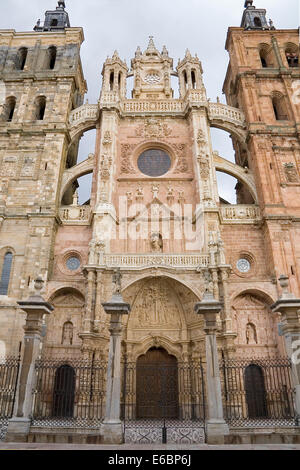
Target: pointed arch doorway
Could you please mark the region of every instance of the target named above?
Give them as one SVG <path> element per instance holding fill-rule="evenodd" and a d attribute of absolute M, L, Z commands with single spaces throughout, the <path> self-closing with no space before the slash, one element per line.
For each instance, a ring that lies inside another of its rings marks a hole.
<path fill-rule="evenodd" d="M 161 348 L 150 348 L 146 354 L 139 357 L 137 361 L 136 374 L 137 418 L 157 419 L 162 418 L 178 418 L 179 414 L 178 377 L 178 365 L 176 357 L 169 355 L 165 349 Z"/>

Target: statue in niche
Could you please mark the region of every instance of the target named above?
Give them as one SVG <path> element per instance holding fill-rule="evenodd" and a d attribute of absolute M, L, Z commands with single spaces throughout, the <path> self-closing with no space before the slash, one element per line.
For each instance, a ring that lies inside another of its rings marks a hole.
<path fill-rule="evenodd" d="M 250 322 L 249 321 L 246 327 L 246 340 L 247 344 L 258 344 L 256 328 L 254 324 Z"/>
<path fill-rule="evenodd" d="M 73 323 L 70 321 L 66 321 L 63 326 L 62 339 L 62 344 L 65 345 L 72 345 L 73 343 L 73 329 L 74 331 Z"/>
<path fill-rule="evenodd" d="M 297 170 L 295 166 L 292 162 L 288 163 L 285 163 L 284 166 L 286 177 L 288 182 L 292 183 L 296 183 L 299 181 L 298 174 Z"/>
<path fill-rule="evenodd" d="M 163 247 L 163 243 L 161 234 L 159 233 L 153 233 L 151 236 L 151 247 L 153 252 L 162 252 Z"/>

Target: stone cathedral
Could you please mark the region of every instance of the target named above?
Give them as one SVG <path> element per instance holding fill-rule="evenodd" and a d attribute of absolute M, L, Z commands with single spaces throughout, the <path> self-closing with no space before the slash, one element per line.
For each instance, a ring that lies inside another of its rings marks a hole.
<path fill-rule="evenodd" d="M 47 11 L 44 24 L 38 21 L 32 32 L 0 31 L 0 138 L 0 341 L 2 355 L 16 356 L 23 339 L 25 314 L 16 302 L 26 300 L 32 291 L 35 279 L 39 276 L 44 280 L 43 298 L 55 308 L 44 320 L 40 356 L 54 360 L 66 358 L 107 361 L 109 345 L 109 319 L 102 304 L 109 301 L 114 291 L 113 277 L 117 268 L 120 272 L 122 297 L 131 305 L 131 313 L 123 318 L 121 357 L 129 363 L 144 362 L 172 360 L 187 364 L 205 357 L 204 319 L 195 313 L 194 307 L 208 290 L 223 305 L 217 319 L 216 337 L 219 353 L 229 359 L 286 357 L 285 345 L 280 332 L 280 314 L 270 310 L 282 292 L 277 278 L 283 274 L 289 277 L 289 290 L 300 297 L 300 82 L 298 30 L 277 29 L 271 20 L 267 21 L 266 10 L 253 6 L 253 1 L 246 1 L 241 26 L 229 28 L 226 41 L 229 63 L 223 87 L 227 103 L 214 102 L 207 97 L 200 58 L 188 50 L 176 67 L 166 47 L 158 51 L 152 36 L 145 50 L 138 47 L 129 65 L 115 52 L 103 64 L 99 101 L 95 104 L 85 103 L 87 88 L 80 56 L 84 34 L 81 27 L 71 27 L 64 0 L 55 9 Z M 230 135 L 235 152 L 235 163 L 226 159 L 212 145 L 210 128 L 222 129 Z M 228 174 L 237 179 L 237 203 L 232 205 L 219 196 L 216 172 Z M 77 162 L 79 143 L 82 136 L 91 129 L 96 129 L 96 145 L 81 163 Z M 91 198 L 81 206 L 78 201 L 78 178 L 92 173 Z M 127 80 L 133 76 L 133 94 L 128 99 Z M 179 98 L 174 98 L 173 77 L 178 79 Z"/>

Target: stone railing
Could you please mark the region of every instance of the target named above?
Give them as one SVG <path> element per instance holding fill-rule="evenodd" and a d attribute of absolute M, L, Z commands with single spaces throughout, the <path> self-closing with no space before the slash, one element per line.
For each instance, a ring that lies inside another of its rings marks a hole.
<path fill-rule="evenodd" d="M 239 224 L 243 223 L 247 224 L 248 223 L 252 223 L 261 219 L 261 216 L 259 207 L 255 205 L 226 205 L 221 207 L 220 212 L 222 223 L 228 224 L 239 223 Z"/>
<path fill-rule="evenodd" d="M 183 268 L 195 269 L 199 267 L 206 267 L 209 263 L 209 255 L 191 255 L 181 254 L 177 255 L 167 254 L 162 254 L 132 255 L 128 254 L 124 255 L 120 254 L 108 254 L 100 253 L 99 262 L 100 265 L 114 268 L 114 267 L 138 268 L 142 269 L 144 268 L 156 266 L 164 267 Z"/>
<path fill-rule="evenodd" d="M 67 206 L 62 206 L 59 211 L 60 218 L 64 225 L 65 224 L 73 224 L 73 223 L 77 224 L 88 223 L 90 218 L 91 213 L 91 209 L 89 205 L 82 206 L 78 206 L 71 205 Z"/>
<path fill-rule="evenodd" d="M 218 103 L 209 103 L 209 118 L 212 120 L 221 120 L 230 121 L 235 124 L 244 127 L 245 125 L 245 116 L 243 112 L 236 108 L 228 106 L 224 104 Z"/>
<path fill-rule="evenodd" d="M 121 103 L 122 111 L 125 113 L 136 113 L 159 112 L 183 112 L 183 100 L 159 100 L 155 101 L 133 100 L 126 100 Z"/>
<path fill-rule="evenodd" d="M 71 127 L 75 127 L 83 122 L 88 121 L 96 121 L 98 117 L 99 113 L 99 106 L 96 104 L 86 104 L 77 108 L 70 113 L 70 117 L 69 120 Z"/>
<path fill-rule="evenodd" d="M 100 104 L 103 105 L 110 105 L 118 103 L 120 101 L 119 96 L 120 95 L 116 92 L 110 92 L 102 91 L 100 99 Z"/>

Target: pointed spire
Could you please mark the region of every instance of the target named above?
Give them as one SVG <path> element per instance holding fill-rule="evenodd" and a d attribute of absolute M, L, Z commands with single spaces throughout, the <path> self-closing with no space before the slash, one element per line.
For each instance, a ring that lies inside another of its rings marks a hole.
<path fill-rule="evenodd" d="M 113 55 L 112 58 L 113 59 L 118 60 L 116 59 L 120 59 L 119 55 L 117 51 L 118 50 L 115 50 Z"/>
<path fill-rule="evenodd" d="M 149 42 L 146 52 L 146 54 L 158 54 L 158 50 L 156 48 L 153 40 L 153 36 L 149 36 Z"/>
<path fill-rule="evenodd" d="M 142 54 L 140 46 L 138 46 L 136 51 L 135 54 L 135 58 L 140 58 Z"/>
<path fill-rule="evenodd" d="M 190 52 L 189 49 L 186 49 L 185 58 L 190 59 L 192 57 Z"/>
<path fill-rule="evenodd" d="M 169 54 L 167 49 L 165 45 L 163 46 L 162 55 L 164 57 L 169 57 Z"/>

